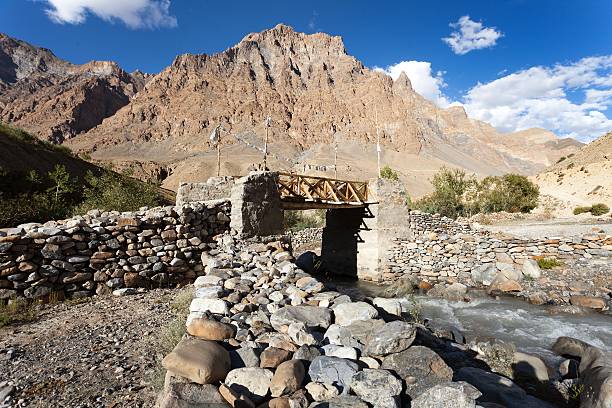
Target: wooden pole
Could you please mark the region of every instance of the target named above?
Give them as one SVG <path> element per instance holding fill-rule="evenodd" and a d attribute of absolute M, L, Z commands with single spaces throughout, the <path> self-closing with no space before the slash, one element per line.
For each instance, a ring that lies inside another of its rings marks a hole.
<path fill-rule="evenodd" d="M 269 126 L 266 120 L 266 130 L 264 148 L 264 171 L 267 171 L 267 158 L 268 146 Z"/>
<path fill-rule="evenodd" d="M 377 162 L 378 178 L 380 178 L 381 171 L 380 162 L 380 155 L 381 151 L 380 142 L 380 138 L 378 126 L 377 111 L 377 106 L 375 109 L 375 122 L 376 126 L 377 142 Z"/>
<path fill-rule="evenodd" d="M 217 143 L 217 177 L 221 176 L 220 175 L 220 141 L 221 137 L 220 132 L 220 128 L 218 129 L 219 133 L 219 139 Z"/>
<path fill-rule="evenodd" d="M 336 179 L 338 178 L 337 173 L 337 150 L 338 148 L 337 141 L 335 141 L 334 150 L 334 178 Z"/>

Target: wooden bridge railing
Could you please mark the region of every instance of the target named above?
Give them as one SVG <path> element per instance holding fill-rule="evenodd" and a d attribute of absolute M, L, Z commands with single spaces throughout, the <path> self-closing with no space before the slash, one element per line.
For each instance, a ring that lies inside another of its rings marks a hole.
<path fill-rule="evenodd" d="M 284 208 L 304 209 L 311 208 L 340 208 L 363 207 L 368 204 L 368 182 L 338 180 L 329 178 L 302 175 L 287 173 L 279 173 L 279 181 L 278 186 L 281 199 Z"/>

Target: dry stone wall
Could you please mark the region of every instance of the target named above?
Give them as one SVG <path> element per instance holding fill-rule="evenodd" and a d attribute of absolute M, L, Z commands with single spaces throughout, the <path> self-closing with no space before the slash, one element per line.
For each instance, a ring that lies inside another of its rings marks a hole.
<path fill-rule="evenodd" d="M 416 212 L 411 212 L 410 219 L 411 228 L 415 233 L 413 239 L 395 239 L 392 247 L 389 252 L 388 266 L 384 274 L 386 279 L 396 279 L 411 275 L 434 284 L 440 282 L 450 283 L 459 282 L 468 286 L 489 286 L 502 276 L 504 280 L 520 282 L 524 277 L 528 279 L 538 279 L 541 272 L 535 260 L 539 258 L 553 258 L 566 262 L 589 262 L 596 258 L 608 260 L 612 255 L 612 237 L 602 233 L 592 233 L 576 237 L 562 238 L 523 239 L 517 237 L 472 230 L 468 223 L 456 222 L 444 217 Z"/>
<path fill-rule="evenodd" d="M 294 249 L 308 244 L 317 243 L 320 245 L 322 241 L 323 231 L 323 227 L 316 227 L 312 228 L 307 228 L 303 230 L 292 232 L 289 234 L 291 238 L 291 244 Z"/>
<path fill-rule="evenodd" d="M 0 259 L 0 298 L 24 297 L 29 298 L 40 298 L 55 293 L 61 293 L 68 297 L 83 297 L 128 288 L 162 286 L 193 280 L 202 273 L 201 252 L 208 250 L 208 243 L 212 237 L 229 230 L 231 204 L 226 199 L 173 207 L 160 207 L 127 213 L 91 211 L 84 215 L 61 221 L 42 224 L 28 224 L 0 233 Z"/>
<path fill-rule="evenodd" d="M 228 199 L 231 195 L 231 191 L 234 184 L 235 178 L 230 176 L 222 176 L 220 177 L 210 177 L 207 181 L 202 183 L 190 182 L 181 182 L 178 187 L 176 199 L 176 205 L 179 206 L 189 203 L 206 201 L 220 199 Z"/>

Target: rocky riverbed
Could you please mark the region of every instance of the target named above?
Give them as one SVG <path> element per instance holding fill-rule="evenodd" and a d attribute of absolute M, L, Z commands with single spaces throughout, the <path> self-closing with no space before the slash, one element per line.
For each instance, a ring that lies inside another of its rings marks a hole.
<path fill-rule="evenodd" d="M 418 319 L 414 303 L 407 298 L 366 298 L 358 300 L 328 288 L 316 278 L 303 272 L 280 242 L 238 242 L 228 234 L 219 239 L 217 249 L 202 256 L 205 274 L 196 280 L 194 295 L 186 325 L 188 333 L 162 361 L 167 370 L 165 388 L 158 401 L 158 407 L 195 406 L 199 405 L 245 407 L 401 407 L 535 407 L 574 406 L 578 400 L 599 396 L 600 383 L 576 378 L 577 360 L 561 359 L 561 365 L 549 366 L 537 356 L 517 352 L 513 344 L 492 339 L 465 339 L 461 332 L 450 330 L 431 330 Z M 589 386 L 588 392 L 577 391 Z"/>

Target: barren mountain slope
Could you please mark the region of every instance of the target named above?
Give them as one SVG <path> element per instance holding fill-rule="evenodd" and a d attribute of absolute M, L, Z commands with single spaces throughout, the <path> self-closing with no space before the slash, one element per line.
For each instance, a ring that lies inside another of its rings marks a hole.
<path fill-rule="evenodd" d="M 60 142 L 92 128 L 127 104 L 132 96 L 143 86 L 147 76 L 140 73 L 128 74 L 119 68 L 115 63 L 94 61 L 83 65 L 75 65 L 59 59 L 49 50 L 36 47 L 0 34 L 0 120 L 25 129 L 51 141 Z"/>
<path fill-rule="evenodd" d="M 569 214 L 577 206 L 585 206 L 603 202 L 612 208 L 612 132 L 611 132 L 586 145 L 572 155 L 532 178 L 540 187 L 541 192 L 554 198 L 559 202 L 559 210 L 565 214 Z"/>
<path fill-rule="evenodd" d="M 405 177 L 414 176 L 414 160 L 427 168 L 448 165 L 462 167 L 480 174 L 497 174 L 509 171 L 528 173 L 541 169 L 546 164 L 524 154 L 516 154 L 502 142 L 496 144 L 496 138 L 512 139 L 513 135 L 501 135 L 488 125 L 465 117 L 454 121 L 452 110 L 440 110 L 416 93 L 404 74 L 395 81 L 384 74 L 370 70 L 345 51 L 341 38 L 319 33 L 310 35 L 299 33 L 282 24 L 260 33 L 250 34 L 234 47 L 215 55 L 184 55 L 177 57 L 173 64 L 151 80 L 131 102 L 91 131 L 70 141 L 72 148 L 92 152 L 93 158 L 126 164 L 130 162 L 137 168 L 151 167 L 146 162 L 158 163 L 170 176 L 164 185 L 173 189 L 178 179 L 203 179 L 214 172 L 214 152 L 207 135 L 217 123 L 223 124 L 222 145 L 235 145 L 224 156 L 224 166 L 235 171 L 244 170 L 260 160 L 265 130 L 262 123 L 268 113 L 272 118 L 270 150 L 279 157 L 277 165 L 281 168 L 303 169 L 305 164 L 326 164 L 329 177 L 333 154 L 324 159 L 320 156 L 324 151 L 331 153 L 333 140 L 340 140 L 339 157 L 342 162 L 353 156 L 358 157 L 350 171 L 370 177 L 375 176 L 376 154 L 366 154 L 375 147 L 377 121 L 384 153 L 399 156 L 396 167 Z M 536 141 L 527 143 L 522 137 L 516 144 L 527 151 L 526 144 L 536 144 L 540 151 L 544 145 Z M 564 153 L 551 149 L 550 156 L 557 158 Z M 427 185 L 427 177 L 418 177 L 418 184 Z"/>

